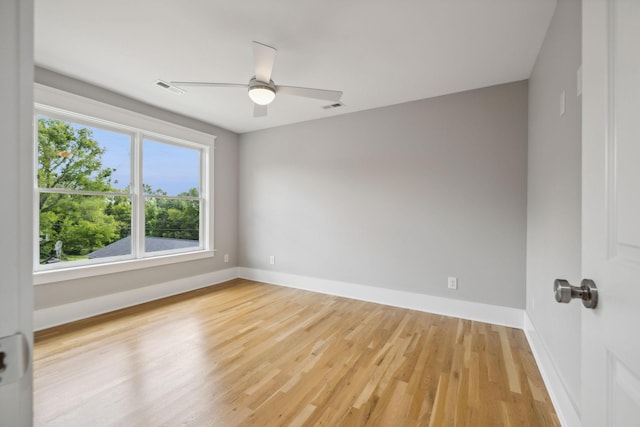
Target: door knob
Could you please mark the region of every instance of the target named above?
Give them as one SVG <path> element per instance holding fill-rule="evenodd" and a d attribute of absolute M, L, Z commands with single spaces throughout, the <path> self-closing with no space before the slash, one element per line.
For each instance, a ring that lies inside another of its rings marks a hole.
<path fill-rule="evenodd" d="M 597 306 L 598 298 L 597 288 L 594 282 L 589 279 L 583 279 L 580 287 L 572 286 L 567 280 L 561 279 L 556 279 L 554 282 L 554 292 L 556 301 L 560 303 L 568 303 L 573 299 L 581 298 L 583 305 L 587 308 L 594 308 Z"/>

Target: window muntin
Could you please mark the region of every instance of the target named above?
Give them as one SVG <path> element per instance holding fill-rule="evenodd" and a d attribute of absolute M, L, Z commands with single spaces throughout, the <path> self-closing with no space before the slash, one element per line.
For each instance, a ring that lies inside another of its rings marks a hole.
<path fill-rule="evenodd" d="M 36 271 L 54 270 L 63 268 L 208 250 L 209 240 L 204 238 L 210 225 L 206 224 L 208 217 L 205 179 L 208 175 L 208 147 L 197 143 L 155 134 L 138 129 L 68 112 L 41 107 L 36 110 L 38 157 L 37 199 L 39 203 L 48 202 L 37 216 L 37 231 L 40 250 L 34 262 Z M 60 181 L 59 176 L 65 169 L 78 171 L 74 179 Z M 168 190 L 154 189 L 154 185 L 164 185 Z M 142 186 L 148 176 L 150 184 Z M 47 174 L 39 172 L 45 169 L 48 164 Z"/>

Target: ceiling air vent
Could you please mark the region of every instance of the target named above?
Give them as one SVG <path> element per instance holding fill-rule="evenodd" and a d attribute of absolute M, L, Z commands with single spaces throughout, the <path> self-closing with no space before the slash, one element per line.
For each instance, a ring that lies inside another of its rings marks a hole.
<path fill-rule="evenodd" d="M 186 92 L 182 89 L 178 87 L 166 82 L 162 80 L 156 80 L 155 84 L 160 87 L 166 89 L 175 94 L 180 95 L 185 93 Z"/>
<path fill-rule="evenodd" d="M 344 107 L 344 105 L 342 102 L 339 102 L 331 104 L 327 105 L 321 107 L 326 110 L 330 109 L 341 108 L 339 107 Z"/>

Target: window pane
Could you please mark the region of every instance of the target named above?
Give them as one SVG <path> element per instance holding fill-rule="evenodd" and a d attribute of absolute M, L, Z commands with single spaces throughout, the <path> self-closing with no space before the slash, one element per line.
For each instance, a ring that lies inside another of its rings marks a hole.
<path fill-rule="evenodd" d="M 96 191 L 128 191 L 131 180 L 130 173 L 131 169 L 130 162 L 131 139 L 129 135 L 55 119 L 40 115 L 38 119 L 38 187 L 43 188 L 60 188 Z"/>
<path fill-rule="evenodd" d="M 39 263 L 46 264 L 127 255 L 131 255 L 131 199 L 127 196 L 110 197 L 75 195 L 51 193 L 40 193 L 39 235 L 40 249 Z"/>
<path fill-rule="evenodd" d="M 192 200 L 179 200 L 154 197 L 145 197 L 145 244 L 146 252 L 152 252 L 199 247 L 199 230 L 200 202 Z"/>
<path fill-rule="evenodd" d="M 179 196 L 198 196 L 200 192 L 200 150 L 194 149 L 148 140 L 144 140 L 143 157 L 143 181 L 145 194 Z"/>

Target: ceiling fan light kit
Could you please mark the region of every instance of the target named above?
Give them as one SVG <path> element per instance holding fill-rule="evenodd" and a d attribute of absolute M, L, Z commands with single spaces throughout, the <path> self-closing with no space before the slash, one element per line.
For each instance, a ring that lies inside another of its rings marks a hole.
<path fill-rule="evenodd" d="M 233 83 L 226 83 L 183 81 L 172 81 L 159 86 L 166 88 L 173 85 L 186 86 L 215 87 L 243 87 L 248 88 L 248 94 L 250 98 L 254 103 L 254 117 L 262 117 L 267 115 L 267 111 L 266 106 L 272 102 L 276 98 L 276 93 L 331 101 L 332 102 L 339 102 L 342 95 L 342 91 L 336 91 L 310 88 L 276 85 L 271 78 L 274 63 L 277 50 L 270 46 L 254 41 L 253 46 L 255 72 L 255 76 L 250 81 L 248 85 Z"/>
<path fill-rule="evenodd" d="M 256 104 L 265 106 L 271 103 L 275 99 L 276 91 L 275 86 L 271 80 L 269 84 L 257 80 L 254 78 L 249 82 L 248 94 L 252 101 Z"/>

